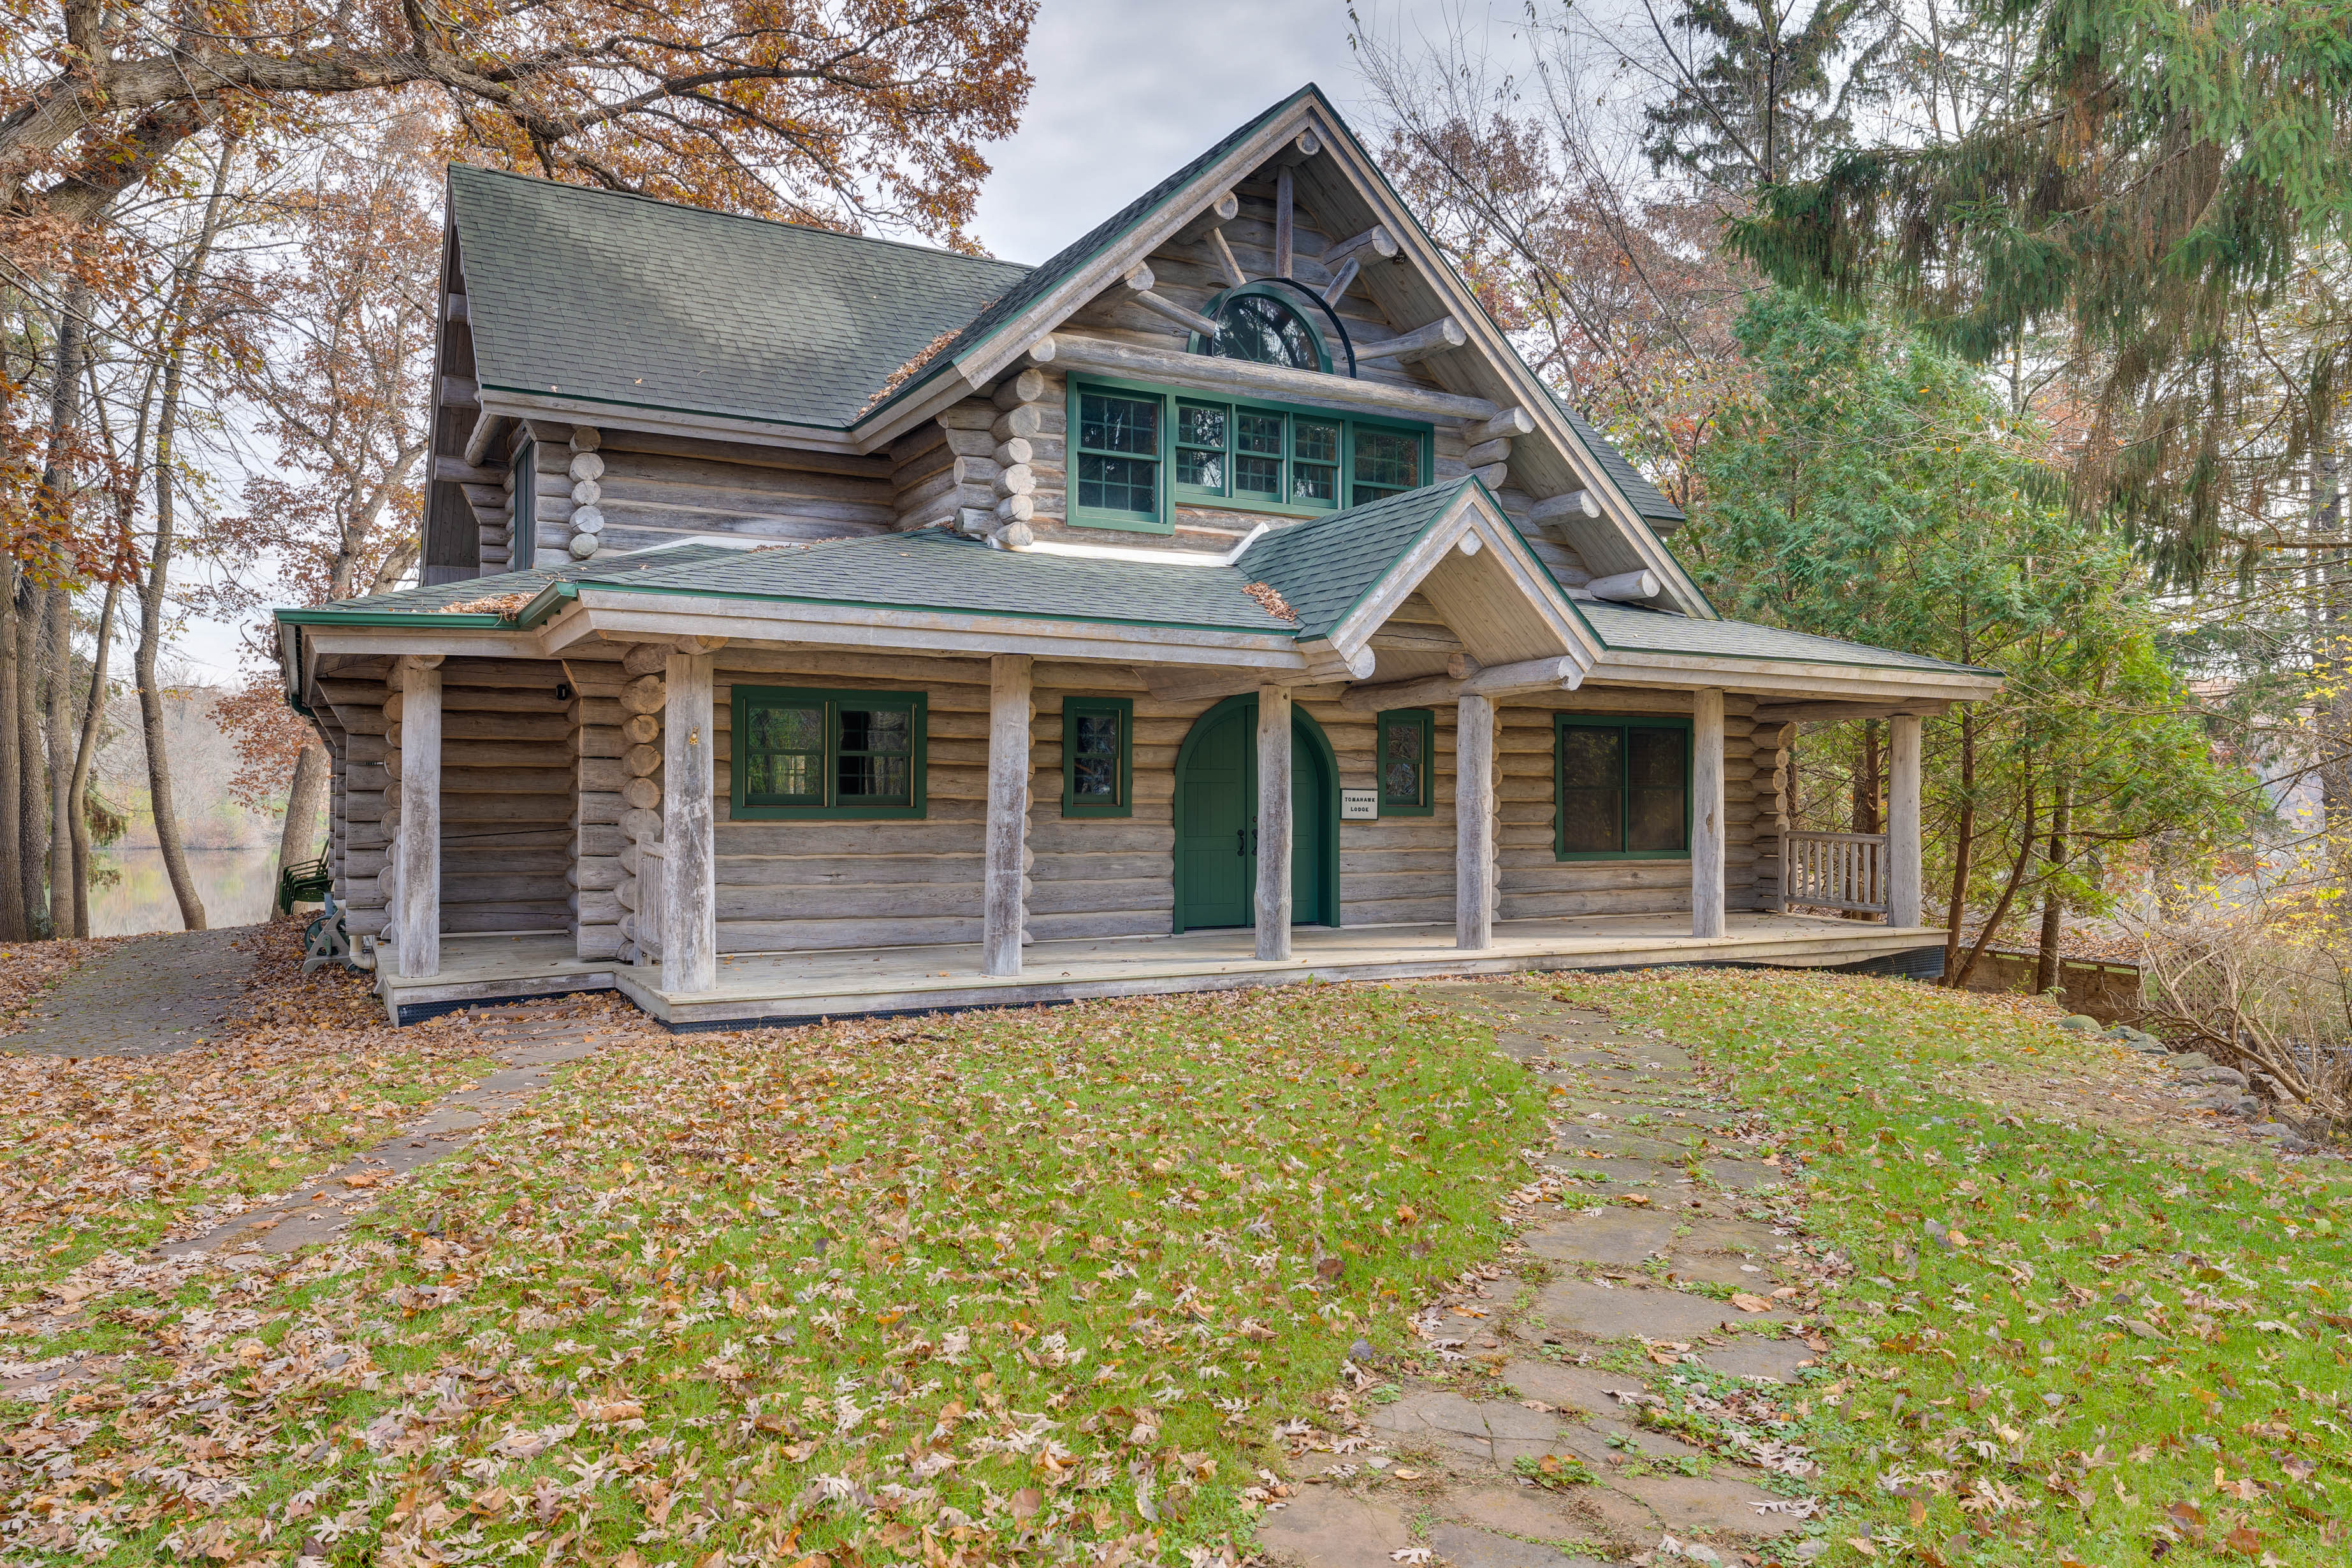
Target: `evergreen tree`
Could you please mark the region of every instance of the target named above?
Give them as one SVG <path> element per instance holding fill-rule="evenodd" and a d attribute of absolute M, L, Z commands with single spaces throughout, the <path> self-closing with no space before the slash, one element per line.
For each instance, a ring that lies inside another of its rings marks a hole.
<path fill-rule="evenodd" d="M 1941 142 L 1898 138 L 1838 153 L 1821 173 L 1763 189 L 1757 212 L 1731 226 L 1732 246 L 1776 280 L 1855 301 L 1886 287 L 1946 343 L 1979 364 L 2014 356 L 2039 326 L 2063 327 L 2074 374 L 2090 391 L 2091 418 L 2074 471 L 2077 509 L 2119 515 L 2168 581 L 2188 582 L 2241 555 L 2238 536 L 2332 425 L 2352 347 L 2352 334 L 2327 331 L 2270 363 L 2250 352 L 2262 315 L 2316 250 L 2341 251 L 2352 224 L 2352 0 L 1980 0 L 1974 16 L 1991 30 L 2028 28 L 2032 50 L 2006 104 Z M 2250 457 L 2242 446 L 2283 389 L 2282 440 Z"/>
<path fill-rule="evenodd" d="M 2190 696 L 2160 654 L 2164 621 L 2142 568 L 2118 539 L 2068 512 L 2032 454 L 2039 432 L 2007 416 L 1972 368 L 1941 347 L 1872 316 L 1840 318 L 1796 293 L 1773 289 L 1752 301 L 1738 330 L 1757 380 L 1756 396 L 1728 416 L 1700 462 L 1705 504 L 1678 542 L 1715 603 L 1738 616 L 2003 670 L 2005 691 L 1928 724 L 1930 862 L 1948 893 L 1952 975 L 1963 979 L 1975 953 L 1960 954 L 1958 931 L 1971 910 L 1987 916 L 1977 952 L 2038 898 L 2051 916 L 2042 940 L 2054 963 L 2057 910 L 2100 907 L 2130 885 L 2124 871 L 2160 838 L 2172 855 L 2212 846 L 2239 826 L 2254 781 L 2217 761 Z M 1807 738 L 1807 753 L 1833 759 L 1809 771 L 1802 797 L 1875 799 L 1875 743 L 1851 722 Z"/>
<path fill-rule="evenodd" d="M 1722 193 L 1741 194 L 1814 172 L 1824 155 L 1851 142 L 1853 108 L 1870 92 L 1892 37 L 1880 0 L 1819 0 L 1801 23 L 1794 0 L 1686 0 L 1667 19 L 1645 5 L 1673 88 L 1664 101 L 1647 108 L 1643 148 L 1654 172 L 1680 169 Z"/>

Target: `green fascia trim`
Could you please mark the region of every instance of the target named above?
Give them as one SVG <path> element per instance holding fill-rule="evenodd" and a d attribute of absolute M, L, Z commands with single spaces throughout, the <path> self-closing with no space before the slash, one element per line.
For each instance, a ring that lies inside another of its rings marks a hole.
<path fill-rule="evenodd" d="M 1033 610 L 1004 610 L 763 594 L 710 588 L 585 579 L 584 586 L 635 594 L 810 605 L 882 611 L 908 610 L 931 614 L 1045 620 L 1078 624 L 1125 626 L 1167 629 L 1236 632 L 1286 640 L 1292 635 L 1256 626 L 1151 619 L 1118 619 Z M 561 597 L 575 597 L 582 583 L 567 582 L 554 584 L 523 609 L 525 616 L 538 612 L 541 602 L 558 593 Z M 419 616 L 394 616 L 395 624 L 413 624 Z M 537 624 L 518 617 L 519 626 Z"/>
<path fill-rule="evenodd" d="M 1888 663 L 1870 659 L 1808 655 L 1804 657 L 1728 651 L 1680 651 L 1631 647 L 1611 643 L 1564 592 L 1561 598 L 1576 612 L 1578 620 L 1607 651 L 1638 655 L 1655 655 L 1661 657 L 1717 658 L 1738 659 L 1768 664 L 1825 663 L 1849 668 L 1909 671 L 1916 673 L 1969 673 L 2005 679 L 2005 672 L 1988 667 L 1945 665 L 1940 670 L 1909 663 Z M 1816 637 L 1821 634 L 1791 634 Z"/>
<path fill-rule="evenodd" d="M 935 362 L 849 426 L 852 431 L 876 419 L 951 367 L 961 374 L 965 364 L 1016 324 L 1026 310 L 991 328 L 987 333 L 950 358 Z M 1298 101 L 1312 97 L 1338 121 L 1339 117 L 1315 83 L 1309 83 L 1261 114 L 1233 139 L 1244 141 L 1268 121 L 1289 110 Z M 1115 234 L 1103 240 L 1085 261 L 1091 262 L 1175 201 L 1185 187 L 1179 187 L 1142 212 Z"/>
<path fill-rule="evenodd" d="M 450 613 L 425 610 L 407 612 L 341 610 L 319 608 L 273 610 L 273 617 L 281 624 L 299 626 L 323 625 L 373 626 L 432 626 L 457 629 L 496 629 L 507 624 L 498 614 Z"/>
<path fill-rule="evenodd" d="M 578 580 L 564 580 L 551 583 L 520 608 L 517 615 L 516 625 L 524 629 L 535 628 L 554 614 L 566 600 L 577 599 Z"/>
<path fill-rule="evenodd" d="M 767 417 L 741 413 L 717 413 L 708 408 L 648 402 L 627 401 L 585 394 L 555 392 L 483 382 L 479 390 L 509 393 L 524 397 L 561 397 L 574 402 L 615 408 L 641 410 L 795 429 L 822 430 L 830 433 L 845 433 L 851 427 L 814 422 Z M 549 417 L 551 423 L 561 419 L 561 412 L 551 411 Z"/>

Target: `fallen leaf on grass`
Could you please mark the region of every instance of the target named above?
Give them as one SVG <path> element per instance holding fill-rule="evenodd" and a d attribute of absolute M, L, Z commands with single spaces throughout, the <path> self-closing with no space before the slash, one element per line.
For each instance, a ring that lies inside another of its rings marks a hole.
<path fill-rule="evenodd" d="M 1746 1293 L 1734 1293 L 1730 1298 L 1731 1304 L 1745 1312 L 1755 1313 L 1766 1312 L 1771 1310 L 1771 1302 L 1767 1299 Z"/>

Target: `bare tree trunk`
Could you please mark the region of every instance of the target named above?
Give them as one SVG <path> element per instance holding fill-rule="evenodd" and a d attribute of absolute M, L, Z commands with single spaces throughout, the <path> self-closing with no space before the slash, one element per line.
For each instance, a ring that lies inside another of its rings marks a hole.
<path fill-rule="evenodd" d="M 53 937 L 74 935 L 76 896 L 75 836 L 71 810 L 76 735 L 71 701 L 71 591 L 61 584 L 50 590 L 47 718 L 52 821 L 50 837 L 50 915 Z"/>
<path fill-rule="evenodd" d="M 92 854 L 87 811 L 88 789 L 106 698 L 110 644 L 121 584 L 119 571 L 108 580 L 98 626 L 88 700 L 84 708 L 79 739 L 72 770 L 68 813 L 73 833 L 75 905 L 73 934 L 80 938 L 91 935 L 89 895 Z"/>
<path fill-rule="evenodd" d="M 28 576 L 21 580 L 22 592 L 16 605 L 16 636 L 13 648 L 18 674 L 14 711 L 6 718 L 16 732 L 21 764 L 18 782 L 19 829 L 19 878 L 29 936 L 47 935 L 45 876 L 48 812 L 43 776 L 44 750 L 38 718 L 42 687 L 41 633 L 46 618 L 45 591 L 33 586 Z"/>
<path fill-rule="evenodd" d="M 21 568 L 15 555 L 0 555 L 0 940 L 24 941 L 31 934 L 20 863 L 23 846 L 21 828 L 21 781 L 25 763 L 18 730 L 12 718 L 18 707 L 19 662 L 16 658 L 18 612 L 16 593 Z"/>
<path fill-rule="evenodd" d="M 207 930 L 205 911 L 188 868 L 173 796 L 163 706 L 158 674 L 164 606 L 173 544 L 174 487 L 173 457 L 182 380 L 184 347 L 175 342 L 167 357 L 157 421 L 154 488 L 155 529 L 146 579 L 141 585 L 141 626 L 135 665 L 153 819 L 161 854 L 187 931 Z"/>
<path fill-rule="evenodd" d="M 56 842 L 50 880 L 49 936 L 70 931 L 70 833 L 61 824 L 67 784 L 64 734 L 56 736 L 47 790 L 35 770 L 44 752 L 39 707 L 46 689 L 52 720 L 64 710 L 53 693 L 70 663 L 70 635 L 60 637 L 57 627 L 70 621 L 62 584 L 41 590 L 30 617 L 20 616 L 17 639 L 18 701 L 15 717 L 20 738 L 21 876 L 28 914 L 41 903 L 42 825 L 46 822 Z M 47 447 L 38 488 L 37 507 L 47 525 L 70 533 L 73 447 L 80 424 L 83 359 L 90 289 L 78 279 L 69 286 L 57 320 Z M 54 645 L 55 669 L 38 655 L 45 635 Z"/>
<path fill-rule="evenodd" d="M 2352 678 L 2352 626 L 2348 626 L 2344 597 L 2347 585 L 2343 546 L 2331 544 L 2316 554 L 2307 552 L 2308 603 L 2313 646 L 2311 662 L 2319 695 L 2313 707 L 2328 876 L 2341 892 L 2352 896 L 2352 690 L 2346 689 L 2347 678 Z M 2344 512 L 2338 455 L 2325 434 L 2315 458 L 2314 502 L 2309 527 L 2315 537 L 2333 538 L 2340 535 Z"/>
<path fill-rule="evenodd" d="M 2056 879 L 2065 862 L 2070 798 L 2069 787 L 2062 782 L 2056 787 L 2046 853 L 2046 873 L 2051 884 L 2045 892 L 2038 947 L 2035 994 L 2045 994 L 2059 984 L 2059 954 L 2063 918 L 2063 897 Z"/>
<path fill-rule="evenodd" d="M 173 464 L 186 345 L 194 303 L 219 227 L 230 161 L 228 145 L 224 143 L 194 248 L 176 280 L 173 317 L 166 341 L 153 450 L 155 525 L 147 576 L 139 585 L 140 633 L 133 661 L 153 818 L 160 852 L 186 930 L 207 930 L 205 911 L 187 865 L 173 794 L 163 710 L 158 673 L 169 569 L 173 554 L 175 492 Z"/>
<path fill-rule="evenodd" d="M 331 783 L 330 761 L 322 743 L 310 738 L 299 751 L 290 784 L 278 859 L 281 874 L 284 868 L 313 858 L 313 833 Z"/>
<path fill-rule="evenodd" d="M 1969 878 L 1971 870 L 1976 814 L 1974 787 L 1976 753 L 1972 707 L 1963 703 L 1960 713 L 1959 811 L 1956 831 L 1953 876 L 1948 907 L 1944 970 L 1947 985 L 1958 985 L 1957 967 L 1961 928 L 1965 917 Z"/>
<path fill-rule="evenodd" d="M 1969 949 L 1951 984 L 1953 989 L 1964 989 L 1976 966 L 2006 920 L 2017 894 L 2025 879 L 2025 872 L 2039 837 L 2036 830 L 2038 810 L 2033 781 L 2030 773 L 2025 780 L 2021 826 L 2018 851 L 2000 896 L 1979 936 Z"/>

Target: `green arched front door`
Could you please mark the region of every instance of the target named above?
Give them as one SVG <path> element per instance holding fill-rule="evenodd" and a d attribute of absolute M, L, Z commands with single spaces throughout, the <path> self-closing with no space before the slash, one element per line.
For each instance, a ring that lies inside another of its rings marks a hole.
<path fill-rule="evenodd" d="M 1229 699 L 1198 720 L 1179 752 L 1175 785 L 1175 930 L 1249 926 L 1255 924 L 1256 749 L 1257 703 L 1254 696 Z M 1294 710 L 1292 744 L 1293 923 L 1329 924 L 1336 906 L 1336 818 L 1333 763 L 1328 743 L 1311 716 Z"/>

